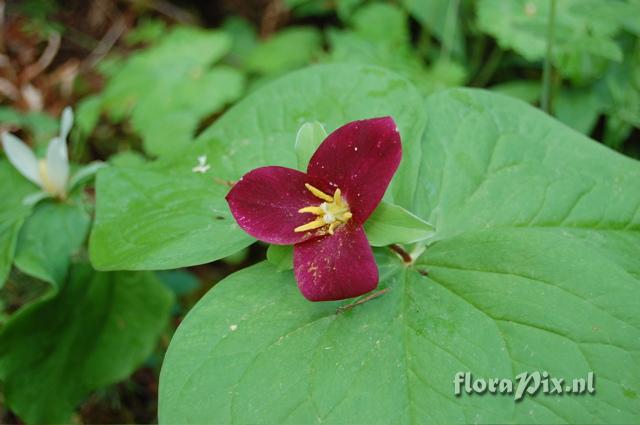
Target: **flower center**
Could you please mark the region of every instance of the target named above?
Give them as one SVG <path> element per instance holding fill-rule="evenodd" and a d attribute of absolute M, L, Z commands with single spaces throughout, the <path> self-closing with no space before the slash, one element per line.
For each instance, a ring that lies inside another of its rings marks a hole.
<path fill-rule="evenodd" d="M 330 235 L 333 235 L 336 228 L 345 223 L 352 217 L 349 207 L 345 200 L 341 197 L 341 193 L 340 189 L 336 189 L 333 197 L 308 184 L 304 186 L 316 197 L 325 201 L 318 206 L 308 206 L 303 208 L 298 211 L 300 213 L 311 213 L 316 215 L 316 218 L 311 222 L 295 228 L 293 232 L 302 232 L 321 228 L 325 228 Z"/>
<path fill-rule="evenodd" d="M 47 164 L 45 160 L 41 159 L 38 163 L 38 168 L 41 184 L 42 189 L 52 195 L 57 196 L 63 197 L 65 191 L 58 190 L 56 185 L 49 177 L 48 169 Z"/>

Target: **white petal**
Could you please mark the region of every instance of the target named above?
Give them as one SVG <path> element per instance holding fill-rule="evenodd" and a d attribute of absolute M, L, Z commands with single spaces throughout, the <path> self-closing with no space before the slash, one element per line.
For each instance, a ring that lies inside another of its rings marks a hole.
<path fill-rule="evenodd" d="M 99 169 L 107 166 L 107 164 L 103 162 L 99 161 L 94 161 L 79 169 L 71 178 L 69 182 L 69 192 L 77 185 L 97 172 Z"/>
<path fill-rule="evenodd" d="M 9 160 L 22 175 L 37 185 L 41 185 L 38 166 L 38 162 L 32 150 L 17 137 L 5 132 L 2 135 L 2 142 L 3 148 Z"/>
<path fill-rule="evenodd" d="M 65 141 L 67 140 L 67 137 L 72 127 L 74 119 L 74 115 L 71 107 L 67 106 L 63 111 L 61 116 L 60 131 L 60 138 Z"/>
<path fill-rule="evenodd" d="M 26 196 L 23 200 L 23 204 L 28 206 L 32 206 L 36 204 L 40 201 L 51 196 L 50 194 L 44 191 L 40 191 L 36 192 Z"/>
<path fill-rule="evenodd" d="M 46 171 L 49 182 L 56 193 L 60 194 L 65 193 L 67 183 L 69 176 L 69 165 L 67 153 L 67 148 L 65 140 L 57 137 L 51 140 L 47 149 L 46 164 Z"/>

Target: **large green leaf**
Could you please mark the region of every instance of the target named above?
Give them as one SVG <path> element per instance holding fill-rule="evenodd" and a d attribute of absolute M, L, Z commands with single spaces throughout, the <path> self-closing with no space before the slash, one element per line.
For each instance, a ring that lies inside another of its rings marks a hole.
<path fill-rule="evenodd" d="M 252 50 L 246 60 L 246 66 L 249 71 L 259 74 L 274 75 L 307 65 L 321 50 L 321 45 L 322 39 L 319 31 L 311 27 L 290 27 L 275 34 L 270 38 Z"/>
<path fill-rule="evenodd" d="M 143 137 L 145 149 L 153 155 L 172 154 L 191 141 L 200 121 L 240 96 L 244 87 L 243 76 L 236 70 L 224 66 L 210 67 L 228 52 L 231 44 L 229 37 L 222 32 L 206 31 L 194 28 L 178 28 L 168 34 L 155 46 L 129 58 L 112 77 L 101 96 L 103 106 L 114 120 L 119 120 L 131 114 L 134 129 Z"/>
<path fill-rule="evenodd" d="M 166 324 L 171 304 L 171 294 L 153 275 L 146 273 L 94 273 L 88 266 L 75 266 L 67 282 L 54 297 L 30 304 L 10 319 L 0 333 L 0 379 L 4 384 L 5 401 L 10 408 L 28 423 L 66 423 L 76 405 L 91 391 L 125 378 L 149 356 L 160 332 Z"/>
<path fill-rule="evenodd" d="M 36 191 L 36 187 L 20 174 L 17 171 L 8 161 L 2 160 L 0 163 L 0 180 L 2 184 L 0 187 L 0 288 L 3 286 L 11 268 L 14 258 L 17 241 L 19 232 L 26 218 L 31 213 L 31 207 L 22 203 L 24 197 Z"/>
<path fill-rule="evenodd" d="M 613 0 L 604 2 L 599 0 L 563 0 L 557 2 L 553 47 L 553 61 L 563 75 L 577 82 L 584 82 L 599 76 L 604 72 L 608 61 L 621 61 L 623 53 L 615 38 L 624 26 L 628 16 L 640 14 L 640 5 L 622 0 Z M 480 29 L 496 37 L 501 46 L 513 49 L 527 59 L 533 61 L 540 60 L 545 57 L 550 0 L 515 0 L 511 1 L 493 0 L 480 0 L 477 5 L 478 23 Z"/>
<path fill-rule="evenodd" d="M 40 203 L 25 223 L 20 232 L 16 249 L 15 260 L 16 266 L 24 272 L 28 274 L 48 282 L 57 287 L 65 280 L 71 256 L 77 252 L 84 242 L 89 229 L 90 217 L 80 204 L 70 203 L 46 202 Z"/>
<path fill-rule="evenodd" d="M 168 269 L 205 263 L 231 254 L 250 244 L 253 240 L 240 230 L 229 211 L 224 200 L 228 187 L 217 183 L 208 175 L 190 173 L 179 178 L 160 172 L 146 169 L 110 167 L 99 172 L 96 185 L 97 192 L 96 217 L 90 241 L 90 251 L 92 263 L 97 269 L 106 270 L 131 269 Z"/>
<path fill-rule="evenodd" d="M 396 119 L 406 146 L 418 141 L 425 121 L 420 97 L 406 80 L 381 68 L 359 65 L 322 65 L 293 73 L 257 91 L 238 104 L 201 135 L 194 145 L 177 155 L 140 169 L 119 169 L 115 167 L 103 170 L 98 174 L 96 218 L 91 237 L 90 248 L 92 262 L 98 269 L 166 269 L 202 263 L 225 257 L 250 244 L 253 240 L 237 227 L 223 198 L 229 188 L 225 181 L 234 181 L 253 168 L 266 165 L 278 165 L 296 168 L 295 139 L 301 123 L 318 121 L 329 131 L 352 120 L 391 115 Z M 200 155 L 206 155 L 210 169 L 202 174 L 192 173 Z"/>
<path fill-rule="evenodd" d="M 372 246 L 385 246 L 397 243 L 403 244 L 407 244 L 424 241 L 433 236 L 434 232 L 433 226 L 400 206 L 383 201 L 378 206 L 371 216 L 367 220 L 364 226 L 369 242 Z"/>
<path fill-rule="evenodd" d="M 635 161 L 618 155 L 520 101 L 482 91 L 458 89 L 430 96 L 423 111 L 429 119 L 420 144 L 406 143 L 405 160 L 392 188 L 395 202 L 436 225 L 436 240 L 414 264 L 406 268 L 396 256 L 381 250 L 377 255 L 384 295 L 338 314 L 336 308 L 348 302 L 310 304 L 299 294 L 291 271 L 276 272 L 274 264 L 264 263 L 234 275 L 215 287 L 192 311 L 175 334 L 161 373 L 160 420 L 164 423 L 286 423 L 635 423 L 640 414 L 640 319 L 637 314 L 640 303 L 640 165 Z M 454 374 L 467 371 L 480 378 L 514 378 L 520 372 L 547 371 L 551 376 L 570 380 L 596 373 L 596 395 L 536 395 L 515 403 L 512 395 L 453 395 Z"/>
<path fill-rule="evenodd" d="M 360 8 L 354 15 L 351 21 L 351 29 L 338 30 L 332 28 L 326 33 L 331 48 L 328 59 L 337 62 L 349 62 L 373 64 L 390 69 L 409 79 L 418 89 L 427 94 L 443 88 L 462 85 L 467 77 L 464 69 L 458 64 L 443 57 L 433 63 L 431 67 L 426 67 L 424 59 L 411 43 L 406 14 L 402 9 L 391 4 L 371 3 Z"/>

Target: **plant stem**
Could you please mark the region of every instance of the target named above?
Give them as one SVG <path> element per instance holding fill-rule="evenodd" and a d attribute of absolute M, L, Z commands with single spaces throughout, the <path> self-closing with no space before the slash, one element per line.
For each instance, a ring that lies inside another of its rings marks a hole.
<path fill-rule="evenodd" d="M 366 302 L 376 298 L 384 294 L 390 290 L 390 288 L 386 288 L 376 292 L 372 293 L 361 299 L 353 303 L 349 304 L 345 306 L 338 307 L 338 308 L 335 313 L 341 313 L 349 309 L 351 309 Z"/>
<path fill-rule="evenodd" d="M 405 264 L 411 264 L 413 261 L 413 259 L 409 253 L 403 248 L 400 245 L 396 244 L 392 244 L 388 246 L 390 247 L 389 248 L 401 257 L 401 258 Z"/>
<path fill-rule="evenodd" d="M 500 62 L 502 58 L 504 52 L 499 46 L 495 46 L 485 64 L 481 69 L 476 77 L 474 82 L 470 85 L 477 87 L 484 87 L 491 79 L 491 78 L 497 69 Z"/>
<path fill-rule="evenodd" d="M 453 44 L 454 42 L 455 30 L 457 23 L 459 12 L 459 0 L 452 0 L 448 6 L 445 18 L 445 24 L 441 49 L 441 60 L 445 61 L 449 61 Z"/>
<path fill-rule="evenodd" d="M 556 9 L 556 0 L 550 0 L 550 6 L 547 29 L 546 52 L 543 71 L 542 91 L 541 98 L 541 107 L 545 112 L 550 113 L 551 107 L 551 69 L 552 51 L 554 36 L 555 19 Z"/>

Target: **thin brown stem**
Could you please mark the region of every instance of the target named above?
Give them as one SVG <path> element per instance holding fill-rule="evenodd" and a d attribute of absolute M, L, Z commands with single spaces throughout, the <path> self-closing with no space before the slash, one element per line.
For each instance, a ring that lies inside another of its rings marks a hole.
<path fill-rule="evenodd" d="M 374 293 L 372 293 L 365 297 L 351 304 L 345 305 L 347 306 L 342 306 L 337 309 L 336 313 L 341 313 L 347 310 L 351 309 L 355 307 L 371 300 L 379 297 L 389 291 L 392 288 L 386 288 L 381 290 Z"/>
<path fill-rule="evenodd" d="M 47 46 L 42 54 L 36 62 L 26 67 L 22 75 L 23 81 L 26 82 L 30 81 L 45 70 L 51 63 L 59 51 L 61 39 L 60 34 L 56 32 L 52 32 L 49 37 Z"/>
<path fill-rule="evenodd" d="M 85 72 L 95 67 L 109 52 L 127 28 L 125 18 L 119 17 L 109 29 L 81 66 L 80 72 Z"/>
<path fill-rule="evenodd" d="M 392 244 L 388 246 L 390 247 L 389 248 L 401 257 L 402 261 L 407 264 L 412 264 L 413 260 L 410 254 L 399 245 L 397 244 Z"/>

